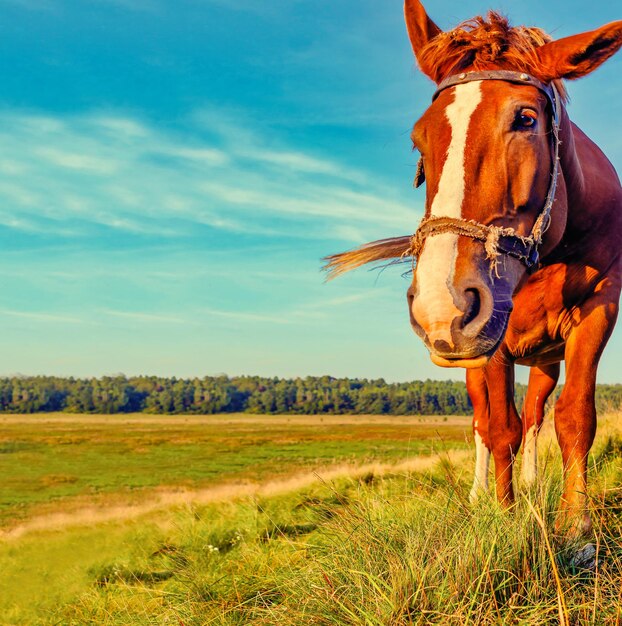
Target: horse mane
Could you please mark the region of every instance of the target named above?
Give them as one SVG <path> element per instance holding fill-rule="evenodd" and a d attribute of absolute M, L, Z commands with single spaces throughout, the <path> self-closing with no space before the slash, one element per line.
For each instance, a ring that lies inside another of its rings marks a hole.
<path fill-rule="evenodd" d="M 494 11 L 489 11 L 486 18 L 478 16 L 464 22 L 452 30 L 440 33 L 424 46 L 418 56 L 419 63 L 423 71 L 439 84 L 446 77 L 465 71 L 481 71 L 489 69 L 503 69 L 529 73 L 542 81 L 547 83 L 547 71 L 536 53 L 536 49 L 551 41 L 552 37 L 538 27 L 511 26 L 506 17 Z M 561 80 L 554 83 L 562 99 L 566 99 L 566 91 Z"/>

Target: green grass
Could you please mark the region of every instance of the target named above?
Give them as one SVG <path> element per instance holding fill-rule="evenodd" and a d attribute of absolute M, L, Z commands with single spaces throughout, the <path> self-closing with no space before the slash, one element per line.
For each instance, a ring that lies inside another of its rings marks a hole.
<path fill-rule="evenodd" d="M 55 608 L 66 604 L 86 593 L 93 587 L 93 577 L 89 568 L 100 567 L 101 562 L 110 562 L 132 556 L 135 548 L 148 538 L 158 536 L 159 530 L 158 520 L 143 520 L 130 522 L 100 525 L 92 528 L 75 528 L 53 533 L 36 533 L 0 544 L 0 624 L 29 626 L 47 623 L 59 623 L 56 618 L 51 617 Z"/>
<path fill-rule="evenodd" d="M 597 570 L 582 570 L 572 560 L 585 541 L 571 543 L 555 534 L 554 523 L 559 494 L 561 470 L 555 445 L 546 456 L 542 485 L 530 493 L 522 493 L 513 512 L 501 511 L 491 496 L 472 507 L 468 503 L 473 461 L 452 463 L 449 456 L 424 471 L 365 475 L 322 482 L 279 496 L 248 497 L 202 506 L 171 508 L 136 520 L 54 532 L 37 532 L 0 545 L 0 624 L 124 625 L 169 624 L 181 625 L 331 625 L 400 626 L 410 624 L 619 624 L 622 620 L 622 437 L 603 423 L 591 460 L 590 492 L 598 554 Z"/>
<path fill-rule="evenodd" d="M 513 513 L 501 511 L 491 498 L 472 508 L 465 500 L 469 485 L 460 469 L 446 462 L 431 472 L 340 481 L 265 501 L 243 501 L 215 507 L 207 507 L 180 514 L 174 529 L 165 534 L 153 534 L 126 558 L 101 563 L 90 571 L 92 589 L 51 617 L 50 623 L 83 624 L 214 624 L 231 625 L 246 624 L 400 626 L 410 624 L 614 624 L 621 618 L 622 546 L 622 500 L 619 487 L 622 471 L 619 456 L 602 453 L 594 479 L 594 513 L 600 566 L 593 572 L 573 566 L 573 555 L 585 542 L 565 542 L 552 531 L 560 488 L 559 465 L 554 463 L 542 489 L 522 497 Z"/>
<path fill-rule="evenodd" d="M 351 420 L 323 422 L 322 418 L 308 419 L 274 420 L 274 425 L 266 415 L 256 421 L 230 421 L 223 417 L 207 418 L 202 422 L 177 418 L 160 418 L 156 416 L 120 417 L 102 422 L 88 416 L 67 416 L 68 422 L 37 416 L 1 423 L 0 435 L 0 528 L 33 515 L 87 503 L 97 498 L 104 503 L 113 499 L 134 500 L 146 497 L 155 487 L 176 487 L 199 488 L 222 482 L 259 481 L 334 464 L 379 461 L 390 462 L 439 450 L 465 446 L 465 434 L 471 429 L 467 418 L 460 424 L 432 426 L 425 422 L 401 423 L 397 417 L 393 424 L 369 424 L 363 416 L 358 424 Z"/>

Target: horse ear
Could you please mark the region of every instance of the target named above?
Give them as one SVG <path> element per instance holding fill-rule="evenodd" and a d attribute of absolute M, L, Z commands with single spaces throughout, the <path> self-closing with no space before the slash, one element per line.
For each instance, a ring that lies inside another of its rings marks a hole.
<path fill-rule="evenodd" d="M 405 0 L 404 8 L 404 12 L 407 29 L 411 44 L 421 70 L 424 73 L 434 80 L 434 75 L 433 68 L 428 68 L 424 62 L 420 53 L 424 46 L 442 32 L 440 28 L 429 18 L 423 6 L 419 0 Z"/>
<path fill-rule="evenodd" d="M 619 50 L 622 45 L 622 21 L 617 21 L 595 30 L 557 40 L 544 45 L 537 49 L 536 53 L 541 63 L 546 80 L 550 80 L 562 78 L 569 79 L 575 79 L 585 76 L 594 70 Z"/>

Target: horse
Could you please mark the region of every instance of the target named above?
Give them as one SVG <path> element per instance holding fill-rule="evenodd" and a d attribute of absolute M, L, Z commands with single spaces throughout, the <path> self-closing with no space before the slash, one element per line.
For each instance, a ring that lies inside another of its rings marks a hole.
<path fill-rule="evenodd" d="M 505 17 L 491 10 L 445 33 L 433 22 L 419 0 L 406 0 L 404 8 L 407 31 L 420 70 L 437 85 L 430 105 L 412 129 L 413 146 L 421 153 L 414 186 L 426 183 L 425 214 L 414 235 L 379 240 L 350 251 L 325 257 L 330 278 L 370 262 L 412 261 L 412 282 L 407 292 L 410 323 L 438 366 L 466 368 L 467 389 L 474 409 L 473 428 L 476 450 L 476 467 L 471 499 L 487 489 L 489 458 L 493 456 L 497 500 L 507 508 L 514 504 L 513 469 L 515 458 L 523 444 L 522 482 L 532 484 L 536 477 L 537 441 L 547 400 L 557 385 L 561 361 L 565 361 L 566 382 L 554 406 L 555 429 L 563 461 L 564 485 L 556 528 L 572 536 L 591 532 L 587 495 L 587 458 L 596 433 L 595 385 L 598 362 L 617 319 L 622 281 L 622 190 L 616 171 L 602 151 L 568 118 L 565 80 L 586 77 L 622 47 L 622 20 L 555 41 L 540 28 L 511 26 Z M 514 364 L 530 365 L 529 384 L 520 417 L 514 402 Z"/>

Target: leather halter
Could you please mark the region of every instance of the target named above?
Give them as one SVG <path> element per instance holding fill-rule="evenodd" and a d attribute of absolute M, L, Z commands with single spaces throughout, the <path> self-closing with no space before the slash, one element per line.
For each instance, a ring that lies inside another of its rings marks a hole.
<path fill-rule="evenodd" d="M 468 72 L 452 75 L 441 82 L 433 96 L 433 100 L 444 90 L 456 85 L 474 81 L 495 80 L 533 86 L 545 95 L 551 106 L 551 121 L 553 160 L 550 184 L 544 204 L 528 236 L 521 236 L 512 228 L 505 228 L 460 218 L 430 216 L 424 217 L 412 238 L 409 253 L 414 258 L 418 257 L 422 250 L 427 237 L 448 233 L 464 236 L 483 242 L 491 265 L 491 270 L 496 270 L 497 256 L 501 253 L 519 259 L 532 274 L 539 266 L 539 250 L 543 236 L 550 224 L 550 215 L 556 192 L 559 172 L 559 161 L 561 102 L 559 94 L 554 84 L 545 84 L 529 74 L 505 70 L 489 70 L 491 71 Z M 421 158 L 418 164 L 415 185 L 419 186 L 424 179 L 423 164 Z"/>

